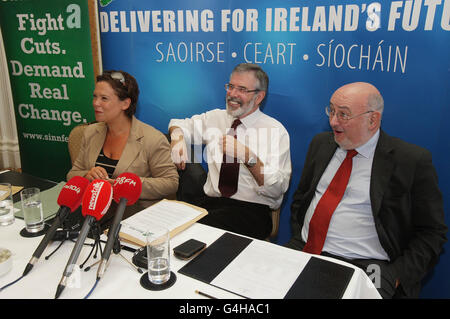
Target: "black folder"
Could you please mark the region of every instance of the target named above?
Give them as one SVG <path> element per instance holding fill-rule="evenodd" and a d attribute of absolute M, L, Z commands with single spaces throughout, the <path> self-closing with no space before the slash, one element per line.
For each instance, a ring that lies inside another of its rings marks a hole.
<path fill-rule="evenodd" d="M 178 272 L 204 282 L 209 283 L 251 243 L 252 239 L 235 235 L 227 232 L 225 233 L 209 246 L 199 255 L 181 268 Z"/>
<path fill-rule="evenodd" d="M 312 256 L 286 295 L 284 299 L 341 299 L 354 272 L 353 268 L 348 267 L 322 259 L 314 257 Z"/>
<path fill-rule="evenodd" d="M 320 299 L 337 299 L 342 297 L 354 272 L 353 268 L 348 267 L 312 256 L 296 280 L 287 293 L 284 298 L 287 299 L 315 298 Z M 209 284 L 253 241 L 251 239 L 229 233 L 225 233 L 204 250 L 202 253 L 182 267 L 178 272 L 185 275 Z"/>

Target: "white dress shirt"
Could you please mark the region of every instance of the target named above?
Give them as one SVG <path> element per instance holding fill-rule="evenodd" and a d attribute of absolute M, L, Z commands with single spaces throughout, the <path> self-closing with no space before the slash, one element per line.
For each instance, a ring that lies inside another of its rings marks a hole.
<path fill-rule="evenodd" d="M 242 124 L 236 128 L 238 141 L 248 146 L 251 151 L 264 163 L 264 185 L 259 186 L 251 173 L 245 165 L 241 162 L 239 174 L 238 190 L 231 198 L 239 200 L 268 205 L 272 209 L 278 208 L 288 187 L 291 174 L 290 142 L 288 132 L 281 123 L 257 109 L 255 112 L 241 119 Z M 205 194 L 211 197 L 221 197 L 218 185 L 221 165 L 223 160 L 223 153 L 219 143 L 223 135 L 227 134 L 234 120 L 224 109 L 215 109 L 205 113 L 184 119 L 172 119 L 169 123 L 169 128 L 176 125 L 182 129 L 188 149 L 191 144 L 206 144 L 204 156 L 208 164 L 208 175 L 204 188 Z"/>
<path fill-rule="evenodd" d="M 358 153 L 353 159 L 352 172 L 346 189 L 342 199 L 331 218 L 326 238 L 322 252 L 323 251 L 350 259 L 370 259 L 389 260 L 389 257 L 381 245 L 376 231 L 371 207 L 370 192 L 370 185 L 372 164 L 375 151 L 379 136 L 379 130 L 367 143 L 356 149 Z M 306 243 L 308 235 L 310 221 L 318 202 L 326 190 L 339 167 L 345 158 L 347 151 L 338 147 L 330 162 L 323 174 L 317 186 L 315 194 L 306 213 L 304 224 L 302 230 L 302 238 Z"/>

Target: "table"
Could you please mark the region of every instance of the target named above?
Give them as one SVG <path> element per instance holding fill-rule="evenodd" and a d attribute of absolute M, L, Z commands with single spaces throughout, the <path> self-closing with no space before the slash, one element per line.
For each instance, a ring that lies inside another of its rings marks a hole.
<path fill-rule="evenodd" d="M 198 290 L 217 298 L 232 299 L 240 299 L 243 298 L 233 293 L 194 279 L 176 272 L 188 262 L 176 258 L 171 254 L 171 270 L 177 275 L 177 280 L 173 286 L 165 290 L 159 291 L 151 291 L 142 287 L 139 282 L 142 275 L 120 256 L 112 254 L 109 265 L 104 275 L 91 295 L 89 299 L 201 299 L 205 297 L 194 292 Z M 51 243 L 44 252 L 38 262 L 29 274 L 15 284 L 0 292 L 0 299 L 22 298 L 27 299 L 53 299 L 59 282 L 75 242 L 66 241 L 56 253 L 48 260 L 44 258 L 58 246 L 59 242 Z M 21 237 L 19 233 L 24 226 L 24 221 L 17 218 L 12 225 L 0 227 L 0 246 L 9 249 L 13 254 L 13 266 L 12 270 L 0 278 L 0 287 L 12 282 L 21 276 L 25 267 L 42 238 L 43 237 L 27 238 Z M 342 261 L 322 256 L 316 256 L 351 268 L 355 270 L 348 286 L 343 296 L 344 299 L 365 298 L 381 298 L 376 289 L 363 270 Z M 224 230 L 196 223 L 171 239 L 170 246 L 174 247 L 191 238 L 199 239 L 209 245 L 226 232 Z M 77 280 L 70 287 L 66 287 L 60 298 L 65 299 L 83 299 L 95 284 L 97 268 L 96 266 L 89 271 L 75 270 Z M 86 245 L 82 250 L 78 259 L 78 264 L 84 261 L 92 248 Z M 263 246 L 279 249 L 289 249 L 266 241 L 260 241 Z M 122 255 L 130 261 L 133 253 L 123 250 Z M 306 260 L 310 258 L 310 254 L 298 252 Z M 85 266 L 93 264 L 98 259 L 91 258 Z M 87 242 L 93 242 L 88 237 Z"/>
<path fill-rule="evenodd" d="M 4 182 L 9 183 L 15 186 L 23 186 L 23 188 L 36 187 L 42 191 L 48 189 L 58 184 L 56 182 L 44 179 L 24 173 L 21 173 L 13 171 L 4 171 L 0 173 L 0 183 Z M 20 192 L 13 195 L 13 201 L 15 202 L 20 201 Z"/>
<path fill-rule="evenodd" d="M 139 282 L 141 275 L 119 256 L 112 253 L 107 271 L 92 294 L 89 298 L 122 298 L 126 299 L 145 298 L 182 298 L 187 299 L 204 298 L 195 293 L 196 289 L 218 298 L 242 298 L 234 294 L 212 286 L 176 272 L 188 262 L 171 257 L 171 266 L 177 277 L 177 281 L 171 288 L 161 291 L 150 291 L 143 288 Z M 56 248 L 57 242 L 50 244 L 44 252 L 39 261 L 28 275 L 14 285 L 0 292 L 0 298 L 54 298 L 55 292 L 73 247 L 74 243 L 66 241 L 63 245 L 48 261 L 43 258 Z M 15 224 L 0 228 L 0 240 L 1 246 L 7 248 L 13 252 L 13 269 L 8 273 L 0 278 L 0 287 L 20 277 L 32 254 L 42 238 L 24 238 L 19 235 L 20 230 L 24 227 L 24 221 L 16 219 Z M 363 271 L 347 263 L 327 257 L 320 257 L 355 269 L 353 276 L 342 298 L 379 298 L 379 294 Z M 170 246 L 174 247 L 190 238 L 195 238 L 204 242 L 210 244 L 223 234 L 223 230 L 197 223 L 171 239 Z M 66 287 L 60 298 L 84 298 L 95 283 L 97 267 L 93 267 L 89 272 L 81 270 L 78 277 L 80 281 L 72 288 Z M 82 250 L 78 261 L 82 262 L 89 254 L 91 247 L 85 246 Z M 130 261 L 132 257 L 132 253 L 122 250 L 122 254 Z M 95 260 L 91 258 L 85 265 L 91 265 Z M 311 258 L 309 254 L 298 252 L 307 258 Z M 265 241 L 262 245 L 276 245 Z M 288 249 L 283 247 L 279 249 Z"/>

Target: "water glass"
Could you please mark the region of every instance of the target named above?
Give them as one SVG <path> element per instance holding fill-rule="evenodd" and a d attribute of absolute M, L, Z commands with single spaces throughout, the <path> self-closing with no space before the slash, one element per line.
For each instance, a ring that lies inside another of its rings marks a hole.
<path fill-rule="evenodd" d="M 22 190 L 20 194 L 21 196 L 22 210 L 24 218 L 26 230 L 31 233 L 35 233 L 40 231 L 44 229 L 43 209 L 40 194 L 39 188 L 29 188 Z"/>
<path fill-rule="evenodd" d="M 146 247 L 147 247 L 148 269 L 148 277 L 150 282 L 157 285 L 163 284 L 167 282 L 170 278 L 170 234 L 167 228 L 154 226 L 148 233 Z"/>
<path fill-rule="evenodd" d="M 14 212 L 12 194 L 12 188 L 11 184 L 7 183 L 0 183 L 0 226 L 4 226 L 11 225 L 15 221 Z"/>

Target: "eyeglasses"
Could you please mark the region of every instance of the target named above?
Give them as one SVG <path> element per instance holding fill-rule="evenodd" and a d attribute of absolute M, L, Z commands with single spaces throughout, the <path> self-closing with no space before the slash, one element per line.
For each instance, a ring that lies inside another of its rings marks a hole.
<path fill-rule="evenodd" d="M 326 106 L 325 108 L 325 112 L 327 116 L 331 119 L 335 114 L 339 122 L 346 122 L 350 120 L 365 114 L 375 112 L 371 110 L 352 116 L 351 116 L 346 113 L 342 111 L 339 111 L 336 113 L 335 109 L 330 107 L 331 106 Z"/>
<path fill-rule="evenodd" d="M 239 93 L 244 94 L 255 92 L 261 91 L 258 89 L 250 90 L 244 87 L 239 86 L 235 86 L 232 84 L 228 83 L 226 84 L 225 85 L 225 89 L 228 93 L 228 91 L 233 91 L 231 90 L 236 89 Z"/>
<path fill-rule="evenodd" d="M 117 80 L 118 80 L 123 84 L 121 85 L 125 85 L 125 79 L 122 73 L 120 72 L 112 72 L 110 75 L 111 78 Z"/>

